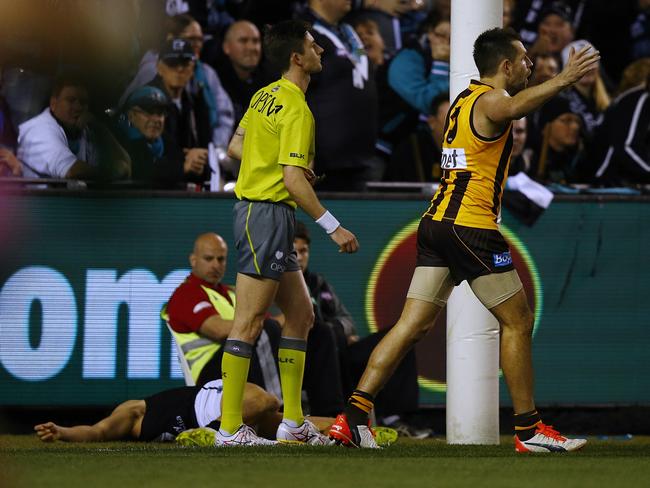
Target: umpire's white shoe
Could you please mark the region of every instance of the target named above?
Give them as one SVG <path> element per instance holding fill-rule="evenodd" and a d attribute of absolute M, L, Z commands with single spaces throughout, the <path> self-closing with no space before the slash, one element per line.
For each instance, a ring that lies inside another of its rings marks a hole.
<path fill-rule="evenodd" d="M 276 435 L 277 441 L 282 444 L 298 444 L 321 445 L 329 445 L 333 443 L 327 436 L 323 435 L 311 421 L 305 419 L 301 425 L 297 427 L 291 427 L 283 420 L 278 427 Z"/>
<path fill-rule="evenodd" d="M 255 433 L 254 429 L 249 426 L 242 424 L 234 434 L 230 435 L 225 435 L 219 430 L 216 435 L 214 443 L 215 447 L 238 447 L 265 446 L 276 445 L 277 442 L 260 437 Z"/>
<path fill-rule="evenodd" d="M 565 452 L 579 450 L 587 443 L 587 439 L 571 439 L 563 436 L 550 425 L 546 425 L 540 422 L 533 437 L 524 441 L 520 440 L 517 435 L 514 436 L 515 446 L 515 450 L 520 453 L 527 453 L 532 452 L 536 453 Z"/>

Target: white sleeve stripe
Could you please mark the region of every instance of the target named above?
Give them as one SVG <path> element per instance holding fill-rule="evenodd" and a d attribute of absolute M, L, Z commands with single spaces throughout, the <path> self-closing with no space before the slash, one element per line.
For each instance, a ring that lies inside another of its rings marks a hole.
<path fill-rule="evenodd" d="M 650 166 L 634 151 L 630 145 L 634 136 L 643 107 L 648 97 L 648 93 L 646 91 L 640 98 L 635 108 L 627 138 L 624 147 L 626 153 L 642 168 L 646 171 L 650 173 Z"/>
<path fill-rule="evenodd" d="M 202 310 L 206 308 L 212 307 L 212 305 L 211 303 L 206 301 L 203 301 L 196 304 L 193 309 L 193 313 L 195 314 Z"/>
<path fill-rule="evenodd" d="M 614 151 L 614 147 L 610 146 L 608 150 L 604 160 L 600 167 L 598 169 L 595 176 L 599 178 L 600 178 L 605 171 L 608 167 L 613 153 Z"/>

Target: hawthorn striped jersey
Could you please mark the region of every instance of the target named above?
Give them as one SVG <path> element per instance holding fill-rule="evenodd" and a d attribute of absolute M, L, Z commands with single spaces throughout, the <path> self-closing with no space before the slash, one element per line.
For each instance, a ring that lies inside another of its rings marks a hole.
<path fill-rule="evenodd" d="M 437 221 L 453 223 L 464 226 L 487 229 L 499 229 L 497 224 L 512 148 L 512 122 L 508 125 L 500 135 L 490 138 L 482 137 L 474 127 L 472 118 L 475 104 L 478 98 L 494 88 L 481 82 L 472 80 L 468 88 L 459 94 L 450 107 L 445 124 L 441 162 L 442 176 L 440 186 L 432 198 L 430 206 L 423 216 Z"/>

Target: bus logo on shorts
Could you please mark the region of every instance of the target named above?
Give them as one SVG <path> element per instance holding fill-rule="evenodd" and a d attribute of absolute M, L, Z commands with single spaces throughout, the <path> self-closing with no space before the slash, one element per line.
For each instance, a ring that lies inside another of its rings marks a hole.
<path fill-rule="evenodd" d="M 511 265 L 513 261 L 512 262 L 512 257 L 510 251 L 505 251 L 505 252 L 498 254 L 493 254 L 493 262 L 495 267 L 499 267 Z"/>

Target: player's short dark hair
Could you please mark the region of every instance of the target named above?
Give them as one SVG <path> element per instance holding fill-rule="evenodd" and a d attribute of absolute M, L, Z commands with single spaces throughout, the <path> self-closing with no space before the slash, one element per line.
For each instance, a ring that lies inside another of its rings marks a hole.
<path fill-rule="evenodd" d="M 282 73 L 288 71 L 290 64 L 290 58 L 293 53 L 303 54 L 305 35 L 311 28 L 310 24 L 304 21 L 298 20 L 286 20 L 267 28 L 264 35 L 264 51 L 270 63 Z"/>
<path fill-rule="evenodd" d="M 85 76 L 75 70 L 70 72 L 65 72 L 57 75 L 52 85 L 51 94 L 52 97 L 58 97 L 63 89 L 66 87 L 80 87 L 88 90 L 88 84 Z"/>
<path fill-rule="evenodd" d="M 310 233 L 306 225 L 301 221 L 296 220 L 294 235 L 294 239 L 301 239 L 305 241 L 309 246 L 310 242 L 311 244 Z"/>
<path fill-rule="evenodd" d="M 496 74 L 500 63 L 505 59 L 512 61 L 517 57 L 517 50 L 513 45 L 513 41 L 521 41 L 520 36 L 513 30 L 509 28 L 494 28 L 484 32 L 478 36 L 474 44 L 473 58 L 478 69 L 480 76 L 488 76 Z"/>

